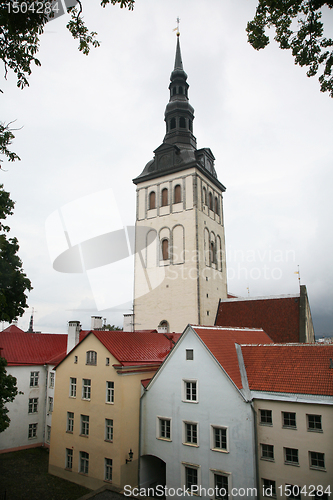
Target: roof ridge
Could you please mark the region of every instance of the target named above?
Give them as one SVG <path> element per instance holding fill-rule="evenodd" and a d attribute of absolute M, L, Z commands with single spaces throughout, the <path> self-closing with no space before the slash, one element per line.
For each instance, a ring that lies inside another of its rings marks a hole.
<path fill-rule="evenodd" d="M 272 300 L 276 299 L 291 298 L 299 298 L 301 294 L 282 294 L 284 295 L 279 295 L 273 296 L 275 295 L 266 296 L 246 297 L 235 297 L 223 299 L 219 299 L 221 303 L 226 302 L 248 301 L 259 300 L 266 300 L 270 299 Z"/>

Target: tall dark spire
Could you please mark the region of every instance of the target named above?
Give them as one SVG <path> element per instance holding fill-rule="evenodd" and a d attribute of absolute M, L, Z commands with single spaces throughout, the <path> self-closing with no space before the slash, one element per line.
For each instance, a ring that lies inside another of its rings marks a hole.
<path fill-rule="evenodd" d="M 179 38 L 179 31 L 177 34 L 177 42 L 174 69 L 171 74 L 169 87 L 170 93 L 170 98 L 165 111 L 166 133 L 164 142 L 171 144 L 175 144 L 180 147 L 196 148 L 196 140 L 192 132 L 193 131 L 194 109 L 189 103 L 188 94 L 188 90 L 189 86 L 187 82 L 187 75 L 183 68 Z"/>

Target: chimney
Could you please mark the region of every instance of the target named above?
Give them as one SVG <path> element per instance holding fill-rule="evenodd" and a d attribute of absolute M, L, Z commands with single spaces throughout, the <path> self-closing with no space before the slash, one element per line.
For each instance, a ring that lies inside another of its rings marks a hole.
<path fill-rule="evenodd" d="M 101 316 L 91 316 L 91 330 L 102 330 L 103 328 L 103 320 Z"/>
<path fill-rule="evenodd" d="M 68 326 L 67 350 L 67 354 L 77 345 L 79 341 L 80 323 L 79 321 L 69 321 Z"/>

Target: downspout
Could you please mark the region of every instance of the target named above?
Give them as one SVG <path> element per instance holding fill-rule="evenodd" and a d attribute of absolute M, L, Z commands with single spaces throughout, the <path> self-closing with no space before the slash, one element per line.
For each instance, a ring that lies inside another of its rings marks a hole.
<path fill-rule="evenodd" d="M 257 422 L 257 415 L 253 405 L 253 400 L 251 400 L 250 403 L 251 408 L 253 412 L 254 430 L 254 434 L 255 454 L 255 465 L 256 469 L 255 473 L 256 481 L 257 495 L 257 499 L 260 497 L 259 492 L 260 485 L 259 482 L 259 464 L 258 447 L 258 443 Z"/>
<path fill-rule="evenodd" d="M 139 453 L 138 462 L 138 486 L 140 489 L 140 480 L 141 460 L 141 437 L 142 431 L 141 433 L 142 425 L 142 399 L 145 394 L 146 390 L 146 388 L 142 386 L 143 388 L 143 392 L 140 398 L 139 413 L 139 436 L 138 455 Z"/>

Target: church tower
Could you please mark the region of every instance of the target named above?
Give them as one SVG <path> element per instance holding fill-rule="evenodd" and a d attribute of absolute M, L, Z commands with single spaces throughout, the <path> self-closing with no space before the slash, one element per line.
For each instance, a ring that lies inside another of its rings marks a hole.
<path fill-rule="evenodd" d="M 227 286 L 223 213 L 223 194 L 225 187 L 219 182 L 214 166 L 214 156 L 209 148 L 197 149 L 193 130 L 194 110 L 189 102 L 187 76 L 183 68 L 178 32 L 175 63 L 170 79 L 170 98 L 165 111 L 166 132 L 163 142 L 154 152 L 154 158 L 148 162 L 140 175 L 133 180 L 137 187 L 137 208 L 135 237 L 134 330 L 157 328 L 166 332 L 182 332 L 188 323 L 213 326 L 220 298 L 227 298 Z"/>

